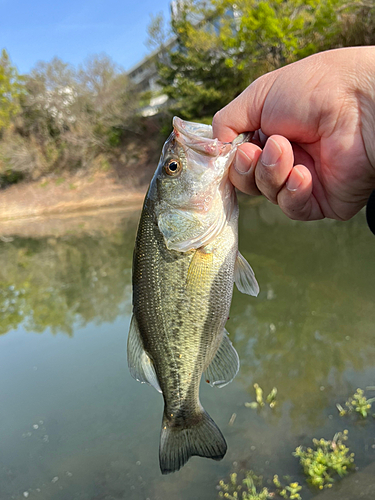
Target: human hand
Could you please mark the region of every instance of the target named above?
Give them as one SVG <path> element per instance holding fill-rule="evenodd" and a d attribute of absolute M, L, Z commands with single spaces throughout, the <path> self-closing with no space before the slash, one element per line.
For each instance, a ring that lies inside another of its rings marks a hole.
<path fill-rule="evenodd" d="M 213 135 L 223 141 L 232 141 L 238 134 L 248 131 L 258 131 L 259 145 L 265 145 L 263 151 L 257 144 L 247 143 L 239 147 L 230 172 L 230 179 L 238 189 L 248 194 L 262 194 L 275 203 L 292 219 L 305 220 L 314 220 L 326 217 L 343 220 L 349 219 L 363 207 L 375 185 L 375 57 L 375 47 L 359 47 L 327 51 L 307 58 L 267 74 L 254 81 L 243 93 L 216 114 L 213 121 Z"/>

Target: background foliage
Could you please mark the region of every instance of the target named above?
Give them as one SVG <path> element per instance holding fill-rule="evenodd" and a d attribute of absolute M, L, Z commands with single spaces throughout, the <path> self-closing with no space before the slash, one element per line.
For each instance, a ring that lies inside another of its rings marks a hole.
<path fill-rule="evenodd" d="M 187 119 L 210 122 L 214 113 L 244 90 L 251 82 L 262 74 L 317 52 L 337 47 L 374 44 L 375 40 L 375 5 L 371 2 L 356 0 L 310 0 L 306 2 L 299 0 L 239 0 L 234 3 L 230 0 L 192 0 L 185 3 L 180 15 L 172 17 L 171 30 L 176 39 L 175 44 L 159 65 L 160 83 L 172 102 L 171 111 Z M 148 36 L 162 47 L 161 38 L 163 24 L 160 18 L 155 18 L 150 27 Z"/>
<path fill-rule="evenodd" d="M 161 135 L 169 133 L 172 115 L 177 114 L 185 119 L 210 122 L 214 113 L 244 90 L 252 81 L 262 74 L 317 52 L 336 47 L 375 44 L 375 4 L 368 0 L 237 0 L 235 4 L 230 0 L 187 0 L 178 2 L 179 8 L 168 23 L 160 14 L 153 18 L 149 27 L 149 46 L 160 50 L 157 60 L 160 88 L 159 93 L 170 97 L 159 117 Z M 110 168 L 121 156 L 128 159 L 126 138 L 138 133 L 141 139 L 133 149 L 141 150 L 145 142 L 155 142 L 156 149 L 164 138 L 154 134 L 145 141 L 147 125 L 140 126 L 139 112 L 153 96 L 150 92 L 142 94 L 132 85 L 125 72 L 105 55 L 94 56 L 76 69 L 57 58 L 49 62 L 38 63 L 29 75 L 20 76 L 4 49 L 0 59 L 0 186 L 21 179 L 36 179 L 45 174 L 104 166 Z"/>
<path fill-rule="evenodd" d="M 3 108 L 0 115 L 0 179 L 4 184 L 23 178 L 35 179 L 51 172 L 93 167 L 104 163 L 114 156 L 127 127 L 134 125 L 134 117 L 137 107 L 135 92 L 126 75 L 106 55 L 94 56 L 89 59 L 77 69 L 57 58 L 48 63 L 42 62 L 38 63 L 28 76 L 19 77 L 7 54 L 3 50 L 3 58 L 0 62 L 0 69 L 5 75 L 3 79 L 7 84 L 0 87 L 0 96 L 7 101 L 7 107 Z"/>

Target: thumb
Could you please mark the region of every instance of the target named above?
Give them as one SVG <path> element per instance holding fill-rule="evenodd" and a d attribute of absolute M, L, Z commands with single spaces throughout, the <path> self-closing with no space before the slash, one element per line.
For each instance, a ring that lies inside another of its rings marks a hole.
<path fill-rule="evenodd" d="M 213 137 L 225 142 L 229 142 L 242 133 L 255 131 L 261 128 L 261 120 L 262 110 L 269 91 L 277 76 L 275 71 L 264 75 L 256 80 L 248 87 L 235 99 L 215 114 L 212 124 L 213 130 Z"/>

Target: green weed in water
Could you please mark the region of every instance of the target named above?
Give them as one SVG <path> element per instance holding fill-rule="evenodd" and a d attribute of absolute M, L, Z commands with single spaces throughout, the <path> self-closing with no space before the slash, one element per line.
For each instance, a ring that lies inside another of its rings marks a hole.
<path fill-rule="evenodd" d="M 289 484 L 285 486 L 281 484 L 277 475 L 275 475 L 273 481 L 275 488 L 272 490 L 263 486 L 263 481 L 261 476 L 256 476 L 252 470 L 245 472 L 245 478 L 238 484 L 238 476 L 235 472 L 230 475 L 230 481 L 227 485 L 222 479 L 219 483 L 220 490 L 219 497 L 231 500 L 266 500 L 273 499 L 277 496 L 291 500 L 302 500 L 299 492 L 302 488 L 297 482 Z"/>
<path fill-rule="evenodd" d="M 265 406 L 265 403 L 263 397 L 263 391 L 261 387 L 256 383 L 254 385 L 256 396 L 256 401 L 250 402 L 246 402 L 244 406 L 255 409 L 261 408 Z M 266 402 L 269 406 L 271 408 L 275 407 L 276 403 L 277 388 L 275 386 L 271 391 L 266 398 Z"/>
<path fill-rule="evenodd" d="M 322 439 L 313 439 L 314 447 L 305 449 L 301 446 L 297 447 L 293 455 L 299 458 L 305 474 L 308 478 L 309 483 L 321 489 L 331 486 L 334 481 L 334 477 L 336 474 L 343 478 L 348 472 L 348 470 L 354 466 L 354 455 L 344 443 L 347 439 L 348 431 L 346 430 L 342 433 L 336 433 L 333 439 L 329 441 Z"/>
<path fill-rule="evenodd" d="M 231 500 L 243 499 L 244 500 L 266 500 L 270 498 L 270 492 L 266 487 L 262 487 L 262 478 L 256 475 L 251 471 L 247 471 L 245 477 L 239 485 L 237 481 L 238 477 L 236 473 L 232 473 L 230 476 L 230 481 L 227 485 L 222 479 L 219 483 L 220 490 L 219 497 Z"/>
<path fill-rule="evenodd" d="M 296 500 L 302 500 L 301 495 L 300 497 L 299 491 L 301 491 L 302 487 L 303 486 L 300 486 L 298 482 L 289 483 L 288 485 L 284 486 L 282 484 L 279 479 L 278 475 L 274 475 L 273 482 L 277 489 L 276 493 L 281 497 L 285 499 Z"/>
<path fill-rule="evenodd" d="M 359 388 L 358 388 L 353 396 L 349 397 L 345 404 L 347 408 L 346 410 L 337 402 L 336 406 L 339 411 L 341 416 L 352 413 L 359 413 L 364 419 L 368 416 L 375 398 L 367 399 L 365 395 L 365 391 Z"/>

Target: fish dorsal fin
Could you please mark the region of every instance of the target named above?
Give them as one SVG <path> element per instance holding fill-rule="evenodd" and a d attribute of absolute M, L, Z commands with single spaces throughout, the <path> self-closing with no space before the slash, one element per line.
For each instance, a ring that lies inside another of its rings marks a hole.
<path fill-rule="evenodd" d="M 256 279 L 253 271 L 250 265 L 238 250 L 234 271 L 234 280 L 237 287 L 240 292 L 253 296 L 257 296 L 259 292 L 259 286 Z"/>
<path fill-rule="evenodd" d="M 211 386 L 223 387 L 232 381 L 238 372 L 240 364 L 238 355 L 236 351 L 228 337 L 228 332 L 224 329 L 221 342 L 215 355 L 205 372 L 205 378 Z"/>
<path fill-rule="evenodd" d="M 159 392 L 161 392 L 154 366 L 152 360 L 145 351 L 143 345 L 139 330 L 137 320 L 133 314 L 131 321 L 128 338 L 127 349 L 127 355 L 129 371 L 134 379 L 142 383 L 147 383 L 154 387 Z"/>

